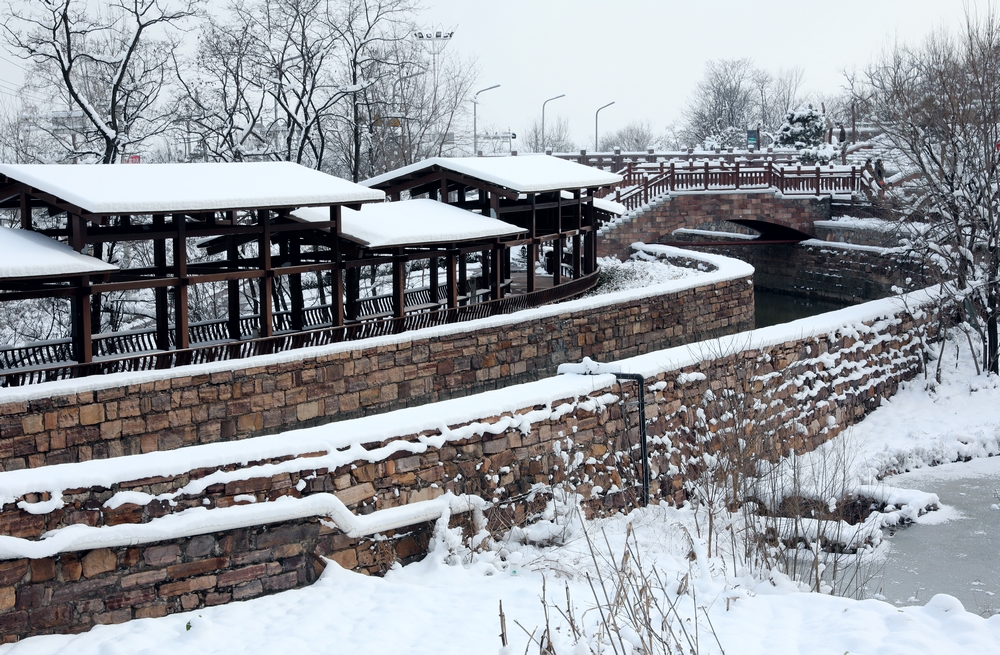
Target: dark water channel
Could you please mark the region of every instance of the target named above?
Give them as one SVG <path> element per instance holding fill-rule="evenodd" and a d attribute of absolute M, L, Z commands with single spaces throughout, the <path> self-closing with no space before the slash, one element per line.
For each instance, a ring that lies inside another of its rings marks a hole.
<path fill-rule="evenodd" d="M 787 294 L 763 289 L 755 286 L 755 327 L 760 328 L 787 322 L 850 306 L 848 303 L 811 299 L 803 296 Z"/>

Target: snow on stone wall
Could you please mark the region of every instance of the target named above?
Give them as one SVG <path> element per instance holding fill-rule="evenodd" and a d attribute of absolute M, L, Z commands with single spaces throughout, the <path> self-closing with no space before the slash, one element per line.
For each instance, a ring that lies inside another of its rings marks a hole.
<path fill-rule="evenodd" d="M 86 629 L 96 622 L 115 622 L 188 610 L 309 584 L 327 556 L 348 567 L 379 574 L 395 561 L 419 557 L 426 549 L 433 520 L 460 521 L 470 537 L 536 519 L 553 485 L 565 484 L 583 496 L 590 513 L 608 512 L 636 504 L 640 465 L 636 409 L 626 402 L 639 392 L 634 383 L 617 382 L 612 372 L 638 373 L 644 377 L 653 498 L 684 501 L 688 482 L 700 475 L 707 454 L 732 452 L 735 436 L 756 435 L 769 453 L 809 450 L 861 418 L 922 368 L 923 348 L 935 323 L 926 294 L 914 293 L 781 325 L 609 362 L 566 366 L 564 375 L 440 403 L 275 435 L 12 472 L 0 475 L 0 634 L 19 636 Z M 753 418 L 753 430 L 739 430 L 742 415 Z"/>

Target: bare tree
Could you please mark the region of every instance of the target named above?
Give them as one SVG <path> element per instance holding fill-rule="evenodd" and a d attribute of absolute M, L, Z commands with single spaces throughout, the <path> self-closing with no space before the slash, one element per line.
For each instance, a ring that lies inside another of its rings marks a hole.
<path fill-rule="evenodd" d="M 15 54 L 32 63 L 26 82 L 36 94 L 44 93 L 55 102 L 64 102 L 68 112 L 63 118 L 73 122 L 69 130 L 58 120 L 40 121 L 36 127 L 47 132 L 54 142 L 70 157 L 91 157 L 105 164 L 117 162 L 124 151 L 138 147 L 164 132 L 169 125 L 174 111 L 160 99 L 172 76 L 168 61 L 179 44 L 170 32 L 195 13 L 197 0 L 112 0 L 96 12 L 83 0 L 37 0 L 29 5 L 15 7 L 7 0 L 7 17 L 3 24 L 4 33 Z"/>
<path fill-rule="evenodd" d="M 986 367 L 995 374 L 998 370 L 997 310 L 1000 281 L 1000 125 L 1000 17 L 991 9 L 981 18 L 967 13 L 965 27 L 956 36 L 937 32 L 916 48 L 900 45 L 887 52 L 855 82 L 855 96 L 908 166 L 898 187 L 884 189 L 901 200 L 901 217 L 927 219 L 926 229 L 913 231 L 910 246 L 943 273 L 943 298 L 983 334 Z"/>
<path fill-rule="evenodd" d="M 612 133 L 603 135 L 599 141 L 599 149 L 603 151 L 609 151 L 616 147 L 620 148 L 624 151 L 636 151 L 645 150 L 650 147 L 658 148 L 663 146 L 665 140 L 663 136 L 656 133 L 651 120 L 634 120 Z"/>
<path fill-rule="evenodd" d="M 769 133 L 780 125 L 788 109 L 797 104 L 803 74 L 800 69 L 780 70 L 776 75 L 756 67 L 750 58 L 730 60 L 717 60 L 708 62 L 704 76 L 688 104 L 685 133 L 691 143 L 713 140 L 719 145 L 736 145 L 733 140 L 746 142 L 744 130 L 759 127 Z"/>
<path fill-rule="evenodd" d="M 562 116 L 557 116 L 547 120 L 544 132 L 545 136 L 545 147 L 555 152 L 569 152 L 574 151 L 576 147 L 570 136 L 568 119 Z M 522 138 L 523 150 L 530 152 L 543 152 L 541 120 L 535 120 Z"/>

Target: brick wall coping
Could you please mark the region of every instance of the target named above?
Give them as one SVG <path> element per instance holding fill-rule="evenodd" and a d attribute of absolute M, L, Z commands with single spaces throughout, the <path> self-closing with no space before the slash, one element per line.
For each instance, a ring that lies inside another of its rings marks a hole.
<path fill-rule="evenodd" d="M 306 428 L 238 440 L 188 446 L 178 449 L 56 465 L 0 473 L 0 506 L 14 502 L 30 513 L 46 513 L 62 507 L 60 497 L 65 490 L 98 487 L 109 488 L 123 482 L 172 476 L 239 464 L 237 471 L 218 471 L 192 481 L 174 495 L 199 494 L 208 486 L 311 468 L 334 468 L 346 464 L 379 462 L 402 453 L 422 453 L 454 441 L 515 428 L 526 434 L 536 422 L 556 419 L 580 406 L 591 410 L 616 400 L 596 393 L 615 384 L 612 375 L 592 377 L 558 376 L 464 397 Z M 124 492 L 110 504 L 148 502 L 155 497 L 135 492 Z M 29 504 L 19 500 L 23 495 L 46 492 L 53 499 Z M 251 463 L 282 458 L 298 458 L 274 464 L 256 465 Z M 411 440 L 399 438 L 408 435 L 420 435 Z M 497 418 L 490 423 L 483 418 L 492 416 Z M 378 444 L 368 450 L 366 444 Z"/>
<path fill-rule="evenodd" d="M 764 349 L 793 341 L 816 337 L 879 332 L 886 324 L 900 321 L 897 315 L 904 311 L 920 319 L 941 295 L 941 285 L 934 286 L 891 297 L 877 300 L 781 324 L 661 350 L 608 363 L 600 363 L 587 360 L 580 364 L 563 364 L 558 367 L 559 374 L 579 373 L 594 374 L 623 373 L 637 373 L 647 377 L 654 377 L 660 373 L 682 369 L 704 360 L 742 351 Z M 653 253 L 669 246 L 647 245 L 642 248 L 645 252 Z"/>
<path fill-rule="evenodd" d="M 884 255 L 906 254 L 909 251 L 903 247 L 887 247 L 866 245 L 832 241 L 827 241 L 819 239 L 808 239 L 799 243 L 799 245 L 809 247 L 817 247 L 847 250 L 859 250 Z"/>
<path fill-rule="evenodd" d="M 676 249 L 665 257 L 704 262 L 710 269 L 698 275 L 640 288 L 591 296 L 517 312 L 459 323 L 443 325 L 362 340 L 295 350 L 240 359 L 178 367 L 172 369 L 108 374 L 75 380 L 63 380 L 24 386 L 0 389 L 0 405 L 165 380 L 264 367 L 355 350 L 402 344 L 409 342 L 508 326 L 557 316 L 590 311 L 701 287 L 707 287 L 739 278 L 750 278 L 755 270 L 750 264 L 728 257 L 693 251 Z"/>
<path fill-rule="evenodd" d="M 209 510 L 196 508 L 165 516 L 146 523 L 94 527 L 78 523 L 51 532 L 44 539 L 34 540 L 0 535 L 0 561 L 24 558 L 39 559 L 67 552 L 140 545 L 320 516 L 333 523 L 349 537 L 356 538 L 436 520 L 443 516 L 471 511 L 483 512 L 491 504 L 477 496 L 465 494 L 457 495 L 447 492 L 436 498 L 374 511 L 366 515 L 355 515 L 334 493 L 318 493 L 302 498 L 286 496 L 271 502 L 237 505 Z"/>

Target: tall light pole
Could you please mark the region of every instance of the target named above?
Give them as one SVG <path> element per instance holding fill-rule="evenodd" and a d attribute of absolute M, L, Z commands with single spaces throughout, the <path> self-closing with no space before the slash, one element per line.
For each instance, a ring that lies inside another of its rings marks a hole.
<path fill-rule="evenodd" d="M 473 155 L 474 157 L 478 155 L 477 142 L 477 111 L 478 101 L 477 99 L 479 94 L 484 92 L 498 88 L 502 85 L 498 84 L 480 90 L 475 93 L 472 101 L 474 106 L 474 123 L 473 130 L 474 134 Z"/>
<path fill-rule="evenodd" d="M 616 103 L 613 101 L 597 109 L 595 113 L 595 142 L 594 151 L 597 152 L 598 150 L 598 116 L 600 111 Z"/>
<path fill-rule="evenodd" d="M 543 102 L 542 111 L 541 139 L 542 151 L 544 154 L 545 150 L 545 107 L 548 102 L 559 99 L 565 97 L 565 94 L 561 94 L 559 95 L 548 99 Z"/>

